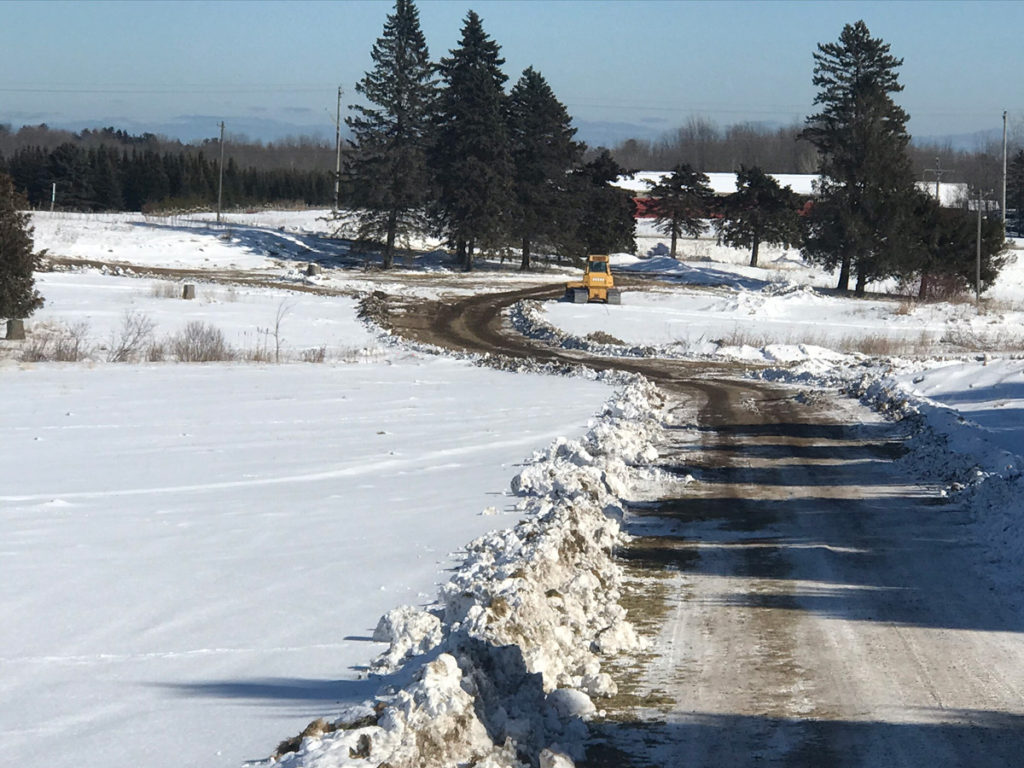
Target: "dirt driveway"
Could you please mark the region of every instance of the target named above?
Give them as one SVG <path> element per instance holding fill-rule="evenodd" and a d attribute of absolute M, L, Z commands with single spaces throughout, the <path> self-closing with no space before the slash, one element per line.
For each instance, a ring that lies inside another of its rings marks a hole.
<path fill-rule="evenodd" d="M 659 360 L 611 360 L 542 347 L 509 331 L 499 312 L 517 299 L 553 297 L 559 290 L 548 287 L 435 304 L 421 301 L 392 305 L 389 319 L 394 331 L 416 340 L 477 352 L 638 371 L 658 382 L 670 396 L 671 421 L 660 449 L 662 468 L 683 479 L 669 495 L 636 499 L 625 522 L 634 542 L 621 554 L 630 575 L 625 604 L 652 644 L 649 653 L 616 664 L 620 695 L 606 704 L 587 763 L 600 766 L 1024 766 L 1024 620 L 978 566 L 985 555 L 969 541 L 965 512 L 943 496 L 939 487 L 910 478 L 903 462 L 905 427 L 884 421 L 848 399 L 740 378 L 733 367 Z"/>

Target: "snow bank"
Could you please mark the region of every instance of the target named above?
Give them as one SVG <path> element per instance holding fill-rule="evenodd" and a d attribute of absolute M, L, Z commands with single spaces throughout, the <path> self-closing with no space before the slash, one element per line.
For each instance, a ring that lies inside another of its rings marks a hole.
<path fill-rule="evenodd" d="M 1019 450 L 1007 450 L 1005 446 L 1018 447 L 1024 444 L 1024 426 L 1002 419 L 998 432 L 983 426 L 955 407 L 919 393 L 917 385 L 925 380 L 922 370 L 956 368 L 958 377 L 964 377 L 963 365 L 972 366 L 972 398 L 978 406 L 998 407 L 1001 390 L 990 381 L 988 388 L 982 370 L 993 362 L 1015 368 L 1018 376 L 1024 376 L 1024 361 L 990 361 L 986 356 L 971 364 L 951 365 L 947 362 L 931 361 L 910 363 L 899 359 L 861 363 L 857 369 L 835 366 L 825 371 L 766 370 L 758 374 L 764 378 L 814 384 L 843 390 L 885 416 L 898 421 L 909 420 L 912 435 L 906 443 L 911 452 L 902 460 L 917 475 L 942 482 L 946 487 L 944 494 L 960 496 L 970 514 L 973 533 L 988 551 L 992 575 L 998 580 L 1008 580 L 1018 587 L 1024 551 L 1024 462 Z M 1005 387 L 1006 370 L 997 378 Z M 937 373 L 938 378 L 948 377 L 948 373 Z M 1006 430 L 1018 433 L 1007 437 Z"/>
<path fill-rule="evenodd" d="M 624 509 L 621 497 L 637 472 L 633 465 L 654 459 L 660 399 L 655 386 L 635 379 L 609 401 L 587 434 L 578 441 L 561 439 L 533 457 L 512 482 L 525 518 L 513 528 L 482 536 L 467 547 L 467 559 L 441 591 L 438 603 L 429 611 L 408 607 L 395 609 L 382 618 L 374 638 L 390 641 L 390 648 L 372 666 L 376 672 L 394 671 L 405 660 L 401 673 L 412 673 L 412 683 L 342 715 L 332 724 L 283 745 L 280 766 L 328 768 L 371 764 L 393 766 L 450 766 L 464 763 L 495 768 L 532 765 L 569 766 L 581 758 L 586 719 L 598 711 L 594 699 L 615 694 L 617 686 L 601 668 L 601 656 L 637 649 L 640 643 L 619 602 L 621 572 L 611 553 L 624 537 L 618 522 Z"/>
<path fill-rule="evenodd" d="M 516 330 L 529 338 L 540 340 L 563 349 L 581 350 L 596 355 L 633 358 L 658 357 L 669 359 L 699 359 L 722 358 L 745 362 L 768 364 L 777 363 L 804 364 L 805 369 L 828 371 L 835 363 L 857 359 L 860 355 L 848 355 L 816 344 L 800 343 L 766 343 L 760 346 L 730 343 L 730 331 L 724 327 L 716 329 L 723 335 L 718 339 L 689 339 L 666 344 L 634 344 L 623 342 L 600 330 L 582 337 L 557 327 L 547 320 L 544 305 L 539 302 L 526 300 L 515 303 L 509 310 L 509 319 Z"/>
<path fill-rule="evenodd" d="M 910 442 L 915 462 L 933 476 L 941 477 L 950 488 L 947 492 L 961 495 L 970 510 L 978 538 L 986 545 L 993 562 L 1012 565 L 1010 577 L 1017 575 L 1024 556 L 1024 509 L 1021 504 L 1024 494 L 1024 458 L 1001 447 L 988 431 L 954 408 L 915 393 L 906 381 L 894 376 L 874 377 L 865 375 L 851 388 L 851 392 L 880 411 L 897 418 L 916 418 L 918 429 Z"/>

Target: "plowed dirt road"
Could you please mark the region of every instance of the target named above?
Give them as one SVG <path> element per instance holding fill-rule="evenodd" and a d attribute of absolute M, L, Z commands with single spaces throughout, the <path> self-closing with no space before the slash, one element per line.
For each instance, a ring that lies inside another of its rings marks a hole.
<path fill-rule="evenodd" d="M 588 764 L 603 766 L 1024 766 L 1024 621 L 1010 598 L 985 576 L 982 551 L 971 543 L 964 510 L 943 498 L 938 487 L 912 480 L 899 460 L 907 436 L 902 428 L 841 397 L 741 379 L 730 367 L 672 361 L 603 359 L 544 347 L 513 333 L 501 319 L 500 311 L 518 299 L 554 297 L 559 291 L 548 287 L 446 302 L 398 302 L 388 314 L 394 331 L 410 338 L 456 349 L 643 372 L 668 392 L 671 417 L 659 460 L 665 470 L 695 482 L 679 483 L 669 497 L 637 498 L 625 522 L 634 542 L 621 554 L 631 576 L 625 604 L 652 644 L 649 652 L 616 664 L 620 695 L 604 705 Z"/>

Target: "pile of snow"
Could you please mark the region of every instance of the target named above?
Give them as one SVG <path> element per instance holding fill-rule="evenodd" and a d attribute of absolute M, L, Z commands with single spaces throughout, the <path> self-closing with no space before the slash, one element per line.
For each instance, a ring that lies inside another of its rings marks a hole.
<path fill-rule="evenodd" d="M 618 523 L 623 511 L 622 495 L 634 478 L 633 464 L 652 461 L 658 429 L 659 394 L 651 384 L 637 380 L 616 393 L 585 437 L 577 441 L 560 439 L 530 462 L 513 481 L 525 519 L 513 528 L 488 534 L 470 544 L 466 561 L 441 590 L 439 603 L 428 611 L 409 607 L 396 608 L 381 619 L 375 636 L 390 641 L 390 648 L 373 666 L 378 671 L 394 670 L 403 660 L 414 681 L 344 714 L 330 726 L 315 729 L 278 759 L 281 766 L 331 768 L 372 764 L 394 766 L 448 766 L 467 763 L 494 768 L 519 768 L 535 764 L 569 766 L 582 757 L 586 718 L 598 712 L 593 698 L 615 694 L 615 683 L 601 668 L 601 656 L 639 648 L 639 641 L 618 602 L 621 571 L 611 552 L 624 539 Z"/>
<path fill-rule="evenodd" d="M 741 338 L 735 327 L 729 330 L 723 322 L 716 328 L 712 317 L 704 316 L 703 323 L 725 335 L 714 338 L 701 337 L 660 344 L 636 344 L 618 339 L 614 334 L 621 333 L 631 340 L 656 337 L 652 330 L 654 323 L 648 321 L 649 314 L 641 307 L 635 312 L 633 307 L 601 307 L 593 305 L 580 306 L 559 302 L 520 301 L 509 309 L 509 318 L 514 328 L 527 337 L 543 341 L 563 349 L 583 350 L 591 354 L 614 357 L 658 357 L 670 359 L 702 359 L 719 358 L 760 364 L 802 364 L 804 370 L 830 370 L 834 364 L 857 359 L 858 355 L 848 355 L 813 343 L 764 343 L 757 346 L 746 343 L 732 343 L 730 337 Z M 564 330 L 564 326 L 590 329 L 584 337 Z M 649 297 L 631 293 L 639 303 Z M 667 298 L 665 294 L 651 294 L 655 300 Z M 559 320 L 557 326 L 548 320 L 553 316 Z M 720 305 L 722 298 L 710 300 Z M 726 303 L 736 303 L 731 299 L 725 299 Z"/>

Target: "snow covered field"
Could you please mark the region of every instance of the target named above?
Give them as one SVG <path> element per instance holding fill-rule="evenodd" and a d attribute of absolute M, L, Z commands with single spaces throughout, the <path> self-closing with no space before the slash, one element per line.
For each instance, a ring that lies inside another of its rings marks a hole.
<path fill-rule="evenodd" d="M 579 434 L 610 390 L 604 385 L 581 380 L 498 373 L 452 361 L 393 356 L 383 363 L 364 365 L 207 365 L 4 367 L 0 423 L 0 528 L 3 532 L 0 609 L 9 619 L 0 630 L 0 739 L 6 759 L 17 765 L 226 766 L 268 755 L 279 740 L 336 703 L 373 693 L 354 671 L 381 649 L 367 641 L 380 615 L 398 603 L 429 603 L 453 561 L 449 555 L 480 533 L 514 522 L 505 493 L 518 462 L 559 435 Z"/>
<path fill-rule="evenodd" d="M 0 608 L 10 619 L 0 630 L 0 749 L 14 765 L 210 766 L 263 758 L 312 719 L 373 695 L 377 684 L 359 679 L 359 670 L 386 646 L 369 640 L 379 616 L 398 605 L 429 603 L 472 538 L 514 524 L 522 514 L 506 493 L 524 459 L 559 436 L 580 436 L 612 388 L 586 379 L 503 373 L 405 351 L 382 340 L 357 320 L 355 292 L 377 288 L 417 296 L 504 289 L 565 276 L 491 275 L 465 279 L 445 272 L 437 255 L 421 258 L 403 278 L 368 276 L 357 269 L 329 270 L 311 281 L 352 296 L 298 294 L 277 288 L 199 283 L 196 301 L 174 299 L 179 283 L 85 270 L 37 275 L 47 305 L 30 320 L 35 327 L 86 325 L 91 355 L 77 364 L 0 363 Z M 1021 578 L 1024 363 L 1007 354 L 1024 348 L 1024 264 L 1009 264 L 982 315 L 971 306 L 843 299 L 805 289 L 833 284 L 790 253 L 765 251 L 760 269 L 746 267 L 746 254 L 697 240 L 695 261 L 617 255 L 618 269 L 665 275 L 667 283 L 628 292 L 621 307 L 545 303 L 541 319 L 575 338 L 601 331 L 626 343 L 681 355 L 718 354 L 770 363 L 810 360 L 817 364 L 803 379 L 832 387 L 853 385 L 883 407 L 914 411 L 957 482 L 976 497 L 977 527 L 1011 580 Z M 60 256 L 189 269 L 254 271 L 297 282 L 307 261 L 344 264 L 346 250 L 321 239 L 323 211 L 239 214 L 219 229 L 205 220 L 35 214 L 36 245 Z M 276 319 L 286 365 L 248 363 L 115 365 L 103 353 L 129 310 L 152 318 L 157 336 L 171 335 L 191 320 L 212 323 L 241 353 L 269 343 Z M 547 459 L 590 472 L 599 446 L 559 448 Z M 515 539 L 503 533 L 474 549 L 477 567 L 497 567 L 485 552 Z M 849 354 L 874 346 L 881 360 L 852 369 Z M 327 365 L 297 363 L 304 349 L 325 347 Z M 1007 353 L 984 358 L 972 350 L 988 344 Z M 546 468 L 525 473 L 544 491 Z M 665 242 L 646 232 L 640 252 Z M 895 351 L 918 359 L 890 359 Z"/>
<path fill-rule="evenodd" d="M 612 390 L 594 381 L 501 373 L 387 347 L 355 318 L 356 299 L 199 282 L 196 301 L 181 301 L 177 283 L 83 271 L 38 274 L 47 305 L 30 321 L 33 328 L 84 326 L 92 354 L 78 364 L 0 362 L 0 571 L 0 610 L 10 619 L 0 631 L 0 740 L 6 760 L 18 765 L 227 766 L 267 756 L 280 740 L 339 702 L 362 700 L 377 687 L 359 679 L 361 669 L 385 646 L 369 640 L 379 617 L 397 604 L 431 602 L 466 542 L 517 520 L 507 488 L 521 461 L 556 437 L 578 435 Z M 38 244 L 78 258 L 112 258 L 160 267 L 266 269 L 274 266 L 265 251 L 191 227 L 151 227 L 130 218 L 36 217 Z M 214 325 L 242 353 L 264 343 L 283 308 L 279 331 L 286 360 L 311 347 L 326 347 L 327 364 L 108 364 L 103 353 L 129 310 L 151 318 L 160 337 L 196 319 Z M 279 214 L 258 226 L 282 227 Z"/>

